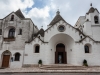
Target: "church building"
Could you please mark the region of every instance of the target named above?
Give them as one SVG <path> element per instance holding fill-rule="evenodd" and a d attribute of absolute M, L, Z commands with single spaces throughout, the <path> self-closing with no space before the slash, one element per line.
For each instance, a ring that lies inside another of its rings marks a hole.
<path fill-rule="evenodd" d="M 86 12 L 85 16 L 80 16 L 75 25 L 73 26 L 66 22 L 62 16 L 60 15 L 60 11 L 57 11 L 54 18 L 53 19 L 48 25 L 46 30 L 42 29 L 43 28 L 39 29 L 38 28 L 33 22 L 30 18 L 25 18 L 20 9 L 15 12 L 12 12 L 2 19 L 0 19 L 0 67 L 9 68 L 20 68 L 26 65 L 38 65 L 38 61 L 41 60 L 42 60 L 43 65 L 62 64 L 66 64 L 78 66 L 83 66 L 83 61 L 86 60 L 88 64 L 88 66 L 100 66 L 100 18 L 99 11 L 95 8 L 91 6 L 88 12 Z"/>

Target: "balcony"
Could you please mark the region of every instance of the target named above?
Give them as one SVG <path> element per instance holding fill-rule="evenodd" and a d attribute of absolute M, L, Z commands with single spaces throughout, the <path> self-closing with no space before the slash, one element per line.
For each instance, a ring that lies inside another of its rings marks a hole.
<path fill-rule="evenodd" d="M 7 38 L 2 39 L 5 41 L 15 41 L 15 37 L 9 37 Z"/>

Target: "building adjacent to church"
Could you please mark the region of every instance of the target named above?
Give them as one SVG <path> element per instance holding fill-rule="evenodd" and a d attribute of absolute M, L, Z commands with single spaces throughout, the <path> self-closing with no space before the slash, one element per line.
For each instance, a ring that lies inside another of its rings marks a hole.
<path fill-rule="evenodd" d="M 87 60 L 88 65 L 91 66 L 100 66 L 100 22 L 99 11 L 95 8 L 91 6 L 91 7 L 87 13 L 86 12 L 85 16 L 80 16 L 76 23 L 74 27 L 65 21 L 60 14 L 60 13 L 61 12 L 57 11 L 55 16 L 53 20 L 51 21 L 46 30 L 40 29 L 40 31 L 36 25 L 35 27 L 35 25 L 30 18 L 25 18 L 20 9 L 15 12 L 13 12 L 8 15 L 2 19 L 0 19 L 0 67 L 20 68 L 23 66 L 28 65 L 37 65 L 39 60 L 41 59 L 44 65 L 59 64 L 64 64 L 77 65 L 81 66 L 83 65 L 83 61 L 84 59 Z"/>

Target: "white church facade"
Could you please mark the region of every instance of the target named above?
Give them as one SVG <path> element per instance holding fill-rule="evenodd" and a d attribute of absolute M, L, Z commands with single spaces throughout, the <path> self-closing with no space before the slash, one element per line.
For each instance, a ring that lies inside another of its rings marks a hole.
<path fill-rule="evenodd" d="M 83 66 L 83 60 L 86 60 L 89 66 L 100 66 L 100 21 L 99 12 L 96 8 L 92 7 L 91 7 L 87 13 L 86 12 L 85 16 L 80 16 L 78 20 L 75 25 L 76 26 L 73 26 L 66 22 L 61 16 L 59 11 L 57 11 L 56 15 L 52 21 L 51 21 L 46 30 L 41 29 L 39 30 L 35 25 L 30 18 L 25 18 L 20 9 L 15 12 L 13 12 L 8 15 L 2 19 L 0 19 L 0 67 L 19 68 L 23 67 L 25 65 L 38 65 L 38 61 L 41 59 L 43 63 L 43 65 L 60 64 L 67 64 Z"/>

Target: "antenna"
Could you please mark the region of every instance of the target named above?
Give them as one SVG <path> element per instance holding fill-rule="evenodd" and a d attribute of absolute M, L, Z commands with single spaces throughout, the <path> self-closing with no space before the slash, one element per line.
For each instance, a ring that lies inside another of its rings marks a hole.
<path fill-rule="evenodd" d="M 57 7 L 57 11 L 59 11 L 59 7 Z"/>

